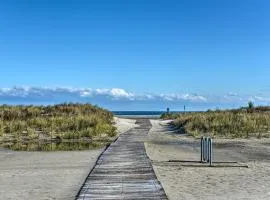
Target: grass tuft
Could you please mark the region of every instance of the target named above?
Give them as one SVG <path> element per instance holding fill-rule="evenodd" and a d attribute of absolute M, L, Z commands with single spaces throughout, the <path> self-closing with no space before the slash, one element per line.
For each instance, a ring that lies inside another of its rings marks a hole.
<path fill-rule="evenodd" d="M 114 137 L 116 134 L 116 129 L 113 125 L 113 114 L 106 110 L 90 104 L 80 104 L 66 103 L 50 106 L 14 106 L 4 105 L 0 106 L 0 136 L 6 135 L 10 135 L 18 139 L 25 137 L 29 139 L 38 139 L 42 135 L 49 138 L 62 138 L 67 139 L 84 137 L 91 138 L 95 136 L 98 137 Z"/>
<path fill-rule="evenodd" d="M 242 138 L 255 137 L 259 138 L 264 137 L 270 137 L 270 107 L 256 107 L 249 105 L 249 107 L 240 109 L 220 111 L 221 110 L 216 111 L 198 112 L 183 113 L 166 114 L 160 116 L 164 119 L 174 119 L 173 124 L 188 133 L 195 137 L 198 137 L 202 135 L 206 135 L 214 137 L 237 138 Z"/>

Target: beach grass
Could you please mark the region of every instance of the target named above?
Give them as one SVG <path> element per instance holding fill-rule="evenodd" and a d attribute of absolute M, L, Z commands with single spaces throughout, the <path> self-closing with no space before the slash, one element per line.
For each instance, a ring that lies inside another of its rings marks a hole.
<path fill-rule="evenodd" d="M 171 114 L 163 114 L 160 118 L 167 119 L 173 119 L 172 123 L 182 131 L 190 134 L 195 137 L 199 137 L 205 135 L 218 138 L 218 137 L 229 138 L 245 138 L 254 137 L 258 138 L 270 136 L 270 107 L 253 107 L 250 103 L 249 106 L 245 108 L 244 107 L 239 109 L 229 110 L 219 111 L 221 110 L 202 112 L 173 113 Z"/>
<path fill-rule="evenodd" d="M 107 110 L 88 104 L 83 104 L 65 103 L 51 106 L 24 106 L 20 105 L 16 106 L 4 105 L 0 106 L 0 136 L 9 136 L 16 140 L 20 140 L 24 138 L 29 139 L 49 138 L 68 139 L 89 138 L 87 139 L 99 138 L 114 137 L 116 134 L 116 129 L 113 125 L 113 114 Z"/>

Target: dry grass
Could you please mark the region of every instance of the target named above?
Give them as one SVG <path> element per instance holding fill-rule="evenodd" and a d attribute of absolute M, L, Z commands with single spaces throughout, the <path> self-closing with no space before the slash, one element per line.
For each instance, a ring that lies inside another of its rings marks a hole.
<path fill-rule="evenodd" d="M 55 137 L 68 139 L 73 138 L 85 137 L 89 138 L 98 137 L 113 137 L 116 133 L 116 129 L 113 125 L 113 115 L 111 112 L 89 104 L 58 104 L 60 105 L 48 106 L 12 106 L 4 105 L 0 106 L 0 117 L 1 121 L 0 126 L 0 136 L 9 135 L 13 137 L 17 140 L 24 138 L 31 139 L 38 139 L 41 134 L 46 137 L 55 138 Z"/>
<path fill-rule="evenodd" d="M 161 117 L 166 118 L 174 118 L 173 124 L 188 133 L 196 137 L 203 135 L 208 135 L 214 137 L 238 138 L 257 137 L 270 137 L 270 116 L 269 107 L 249 108 L 243 108 L 235 110 L 219 111 L 198 112 L 182 114 L 164 115 Z"/>

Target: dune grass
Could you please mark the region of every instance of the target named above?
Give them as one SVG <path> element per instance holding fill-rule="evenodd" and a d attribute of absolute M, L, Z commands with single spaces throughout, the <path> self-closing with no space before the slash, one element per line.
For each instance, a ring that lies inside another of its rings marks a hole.
<path fill-rule="evenodd" d="M 23 138 L 32 139 L 38 139 L 42 136 L 44 138 L 72 139 L 79 138 L 87 138 L 91 139 L 95 138 L 112 137 L 116 136 L 116 129 L 113 125 L 113 114 L 107 110 L 88 104 L 75 104 L 71 103 L 67 104 L 66 103 L 57 105 L 49 106 L 14 106 L 4 105 L 0 106 L 0 136 L 8 135 L 18 140 Z"/>
<path fill-rule="evenodd" d="M 202 135 L 207 135 L 213 137 L 236 138 L 242 138 L 255 137 L 259 138 L 264 137 L 270 137 L 270 107 L 247 107 L 249 108 L 244 108 L 232 110 L 218 111 L 197 112 L 172 114 L 173 115 L 167 114 L 162 115 L 162 119 L 174 119 L 173 124 L 178 127 L 183 131 L 188 133 L 195 137 L 198 137 Z"/>

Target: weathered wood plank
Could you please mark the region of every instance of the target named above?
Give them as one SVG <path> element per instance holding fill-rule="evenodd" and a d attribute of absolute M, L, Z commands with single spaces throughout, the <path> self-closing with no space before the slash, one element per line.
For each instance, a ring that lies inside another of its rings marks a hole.
<path fill-rule="evenodd" d="M 118 139 L 107 148 L 99 158 L 95 166 L 87 178 L 79 193 L 78 194 L 76 199 L 80 200 L 87 199 L 127 199 L 131 200 L 139 199 L 143 200 L 150 199 L 167 199 L 166 195 L 161 185 L 157 179 L 149 159 L 146 153 L 144 145 L 144 141 L 151 127 L 151 122 L 147 119 L 137 119 L 136 123 L 140 126 L 135 128 L 134 128 L 127 132 L 120 135 Z"/>

